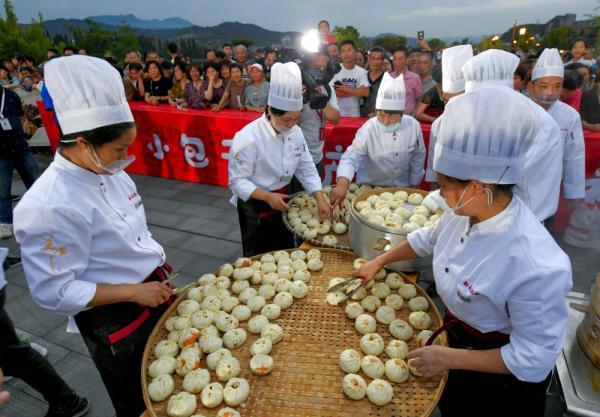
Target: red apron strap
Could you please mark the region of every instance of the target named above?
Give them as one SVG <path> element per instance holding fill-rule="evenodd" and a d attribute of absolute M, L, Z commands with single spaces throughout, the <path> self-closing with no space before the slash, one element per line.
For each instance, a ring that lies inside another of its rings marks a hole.
<path fill-rule="evenodd" d="M 443 331 L 447 331 L 453 327 L 458 326 L 471 337 L 481 342 L 486 342 L 491 343 L 496 342 L 500 342 L 504 343 L 509 341 L 509 335 L 497 331 L 485 333 L 479 331 L 455 316 L 450 310 L 446 310 L 446 317 L 445 324 L 438 328 L 427 341 L 426 346 L 431 345 L 437 336 Z"/>
<path fill-rule="evenodd" d="M 111 344 L 114 344 L 127 337 L 131 334 L 138 328 L 147 320 L 150 315 L 150 311 L 146 307 L 139 317 L 128 325 L 124 327 L 119 330 L 108 335 L 108 339 Z"/>
<path fill-rule="evenodd" d="M 108 339 L 111 344 L 114 344 L 130 335 L 146 321 L 150 315 L 150 310 L 146 307 L 138 317 L 132 322 L 119 330 L 108 335 Z M 163 282 L 172 271 L 172 267 L 166 262 L 161 266 L 158 267 L 143 281 L 146 282 L 156 281 Z M 167 300 L 168 305 L 171 305 L 175 297 L 173 296 Z"/>

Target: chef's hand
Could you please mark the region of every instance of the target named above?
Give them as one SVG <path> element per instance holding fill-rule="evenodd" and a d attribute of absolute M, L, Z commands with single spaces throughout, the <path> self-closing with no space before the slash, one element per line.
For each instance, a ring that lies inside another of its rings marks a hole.
<path fill-rule="evenodd" d="M 348 179 L 344 178 L 345 177 L 341 177 L 337 179 L 336 185 L 332 189 L 330 193 L 330 202 L 333 208 L 339 207 L 340 211 L 344 208 L 343 203 L 348 191 L 349 183 Z"/>
<path fill-rule="evenodd" d="M 3 387 L 4 377 L 1 367 L 0 369 L 0 406 L 4 405 L 8 400 L 10 396 L 9 392 L 4 390 Z"/>
<path fill-rule="evenodd" d="M 156 307 L 167 301 L 172 294 L 172 289 L 168 286 L 156 281 L 134 285 L 132 297 L 132 301 L 137 303 L 143 306 Z"/>
<path fill-rule="evenodd" d="M 265 200 L 270 207 L 275 210 L 280 211 L 286 211 L 290 208 L 286 203 L 288 196 L 285 194 L 270 192 L 267 195 Z"/>
<path fill-rule="evenodd" d="M 330 207 L 326 200 L 322 191 L 314 192 L 314 195 L 317 201 L 317 208 L 319 217 L 321 221 L 327 219 L 333 223 L 333 212 L 332 207 Z"/>
<path fill-rule="evenodd" d="M 430 345 L 409 352 L 408 357 L 409 366 L 414 367 L 426 379 L 434 377 L 450 369 L 450 357 L 452 353 L 452 349 L 444 346 Z"/>
<path fill-rule="evenodd" d="M 356 274 L 362 279 L 362 286 L 366 286 L 383 267 L 376 258 L 361 265 L 359 269 Z"/>

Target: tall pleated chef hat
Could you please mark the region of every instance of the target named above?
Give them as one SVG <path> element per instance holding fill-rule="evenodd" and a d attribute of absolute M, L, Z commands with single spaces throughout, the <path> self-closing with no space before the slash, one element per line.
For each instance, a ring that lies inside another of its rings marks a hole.
<path fill-rule="evenodd" d="M 64 134 L 76 133 L 114 124 L 135 121 L 126 99 L 123 82 L 117 70 L 105 60 L 89 56 L 79 55 L 74 55 L 50 60 L 44 65 L 45 85 L 53 101 L 54 109 L 61 129 Z"/>
<path fill-rule="evenodd" d="M 444 49 L 442 52 L 442 91 L 449 93 L 457 93 L 465 90 L 465 83 L 464 76 L 462 72 L 462 68 L 465 63 L 473 57 L 473 51 L 472 47 L 469 43 L 468 45 L 460 45 Z"/>
<path fill-rule="evenodd" d="M 389 73 L 386 72 L 383 77 L 377 95 L 375 108 L 379 110 L 402 111 L 405 109 L 405 85 L 403 75 L 401 74 L 396 78 L 391 77 Z"/>
<path fill-rule="evenodd" d="M 549 76 L 554 76 L 564 78 L 564 68 L 559 51 L 555 48 L 546 48 L 539 57 L 532 71 L 532 80 L 536 80 L 538 78 Z"/>
<path fill-rule="evenodd" d="M 302 81 L 300 69 L 296 63 L 292 62 L 284 63 L 275 63 L 271 69 L 270 84 L 268 99 L 268 106 L 285 111 L 299 111 L 303 108 L 302 85 Z"/>
<path fill-rule="evenodd" d="M 453 98 L 446 106 L 437 137 L 433 165 L 433 170 L 447 176 L 464 180 L 477 180 L 483 183 L 502 184 L 515 184 L 521 181 L 523 173 L 522 167 L 525 151 L 537 134 L 539 127 L 539 119 L 534 108 L 515 91 L 499 86 L 489 86 Z"/>
<path fill-rule="evenodd" d="M 462 66 L 462 70 L 465 80 L 465 91 L 467 92 L 480 87 L 495 85 L 501 85 L 513 88 L 514 74 L 520 60 L 517 56 L 508 52 L 497 49 L 490 49 L 475 56 Z"/>

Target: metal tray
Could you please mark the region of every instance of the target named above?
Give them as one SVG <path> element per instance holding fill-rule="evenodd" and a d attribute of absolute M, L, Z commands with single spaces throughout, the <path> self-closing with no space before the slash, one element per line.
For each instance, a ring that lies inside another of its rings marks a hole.
<path fill-rule="evenodd" d="M 565 343 L 556 363 L 557 372 L 561 385 L 568 412 L 578 416 L 600 416 L 600 392 L 594 390 L 591 380 L 593 372 L 598 373 L 597 378 L 600 378 L 600 371 L 588 359 L 579 346 L 576 336 L 576 331 L 585 314 L 569 307 L 569 316 Z M 589 305 L 589 296 L 581 293 L 571 292 L 566 295 L 566 302 Z"/>

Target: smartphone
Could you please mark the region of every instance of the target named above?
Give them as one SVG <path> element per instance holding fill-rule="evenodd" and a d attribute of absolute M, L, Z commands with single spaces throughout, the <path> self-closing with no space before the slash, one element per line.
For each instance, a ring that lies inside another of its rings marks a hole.
<path fill-rule="evenodd" d="M 334 82 L 334 85 L 340 86 L 344 84 L 340 81 L 338 80 Z"/>
<path fill-rule="evenodd" d="M 417 39 L 418 38 L 420 40 L 424 39 L 424 31 L 418 31 Z"/>

